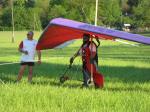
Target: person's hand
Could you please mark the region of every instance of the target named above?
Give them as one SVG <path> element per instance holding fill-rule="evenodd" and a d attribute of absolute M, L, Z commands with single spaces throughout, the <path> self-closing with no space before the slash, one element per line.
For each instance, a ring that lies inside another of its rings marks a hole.
<path fill-rule="evenodd" d="M 23 51 L 24 54 L 28 55 L 28 51 Z"/>
<path fill-rule="evenodd" d="M 41 64 L 41 60 L 37 60 L 39 61 L 36 63 Z"/>
<path fill-rule="evenodd" d="M 97 46 L 100 46 L 100 42 L 98 38 L 98 36 L 95 37 L 98 44 Z"/>

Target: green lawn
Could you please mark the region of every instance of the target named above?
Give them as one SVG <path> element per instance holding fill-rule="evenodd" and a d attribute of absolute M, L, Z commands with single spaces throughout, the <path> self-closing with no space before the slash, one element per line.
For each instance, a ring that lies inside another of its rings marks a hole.
<path fill-rule="evenodd" d="M 42 58 L 43 60 L 41 65 L 36 64 L 34 69 L 33 84 L 27 84 L 27 77 L 28 71 L 26 70 L 23 78 L 21 83 L 17 84 L 15 82 L 19 68 L 19 64 L 15 64 L 7 65 L 0 66 L 0 112 L 52 112 L 50 111 L 57 112 L 150 112 L 150 46 L 141 44 L 137 47 L 132 46 L 110 41 L 101 41 L 101 46 L 98 51 L 99 55 L 99 71 L 104 75 L 105 79 L 105 87 L 100 90 L 95 90 L 93 86 L 88 89 L 81 89 L 82 80 L 81 63 L 81 59 L 77 58 L 74 63 L 72 68 L 67 75 L 70 77 L 70 80 L 62 84 L 59 83 L 59 79 L 60 75 L 64 72 L 69 62 L 69 59 L 75 52 L 79 47 L 82 41 L 76 41 L 71 45 L 65 48 L 61 49 L 55 49 L 42 51 Z M 18 53 L 17 48 L 20 41 L 25 37 L 27 32 L 26 31 L 22 32 L 15 32 L 15 43 L 11 43 L 11 32 L 0 32 L 0 64 L 10 62 L 18 62 L 20 58 L 20 53 Z M 40 35 L 40 32 L 35 32 L 36 39 L 38 39 Z"/>

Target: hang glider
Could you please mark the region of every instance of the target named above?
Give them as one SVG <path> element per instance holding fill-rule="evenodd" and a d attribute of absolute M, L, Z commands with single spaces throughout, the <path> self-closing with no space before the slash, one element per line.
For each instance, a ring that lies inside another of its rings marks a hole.
<path fill-rule="evenodd" d="M 81 39 L 83 34 L 86 33 L 97 36 L 97 37 L 101 39 L 108 40 L 122 39 L 136 42 L 150 45 L 150 37 L 146 37 L 141 35 L 129 33 L 127 32 L 116 30 L 104 28 L 105 27 L 96 26 L 89 24 L 75 21 L 67 19 L 60 18 L 56 18 L 52 20 L 45 29 L 40 38 L 37 45 L 37 49 L 40 50 L 47 49 L 51 49 L 59 46 L 68 41 L 76 39 Z"/>

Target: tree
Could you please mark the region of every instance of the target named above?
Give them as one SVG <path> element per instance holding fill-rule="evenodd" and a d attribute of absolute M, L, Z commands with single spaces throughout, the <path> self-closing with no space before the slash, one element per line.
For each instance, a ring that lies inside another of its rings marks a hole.
<path fill-rule="evenodd" d="M 11 21 L 11 9 L 7 8 L 3 10 L 3 14 L 1 16 L 1 29 L 0 30 L 10 30 L 12 28 Z"/>
<path fill-rule="evenodd" d="M 64 7 L 61 5 L 55 5 L 51 8 L 50 12 L 48 16 L 50 19 L 58 17 L 64 17 L 66 15 L 66 11 Z"/>
<path fill-rule="evenodd" d="M 147 26 L 150 27 L 150 10 L 149 6 L 150 8 L 150 4 L 149 0 L 141 0 L 138 5 L 138 6 L 133 8 L 133 13 L 134 25 L 138 27 L 143 27 Z"/>
<path fill-rule="evenodd" d="M 129 6 L 133 7 L 134 5 L 134 7 L 138 6 L 140 0 L 128 0 L 127 3 Z"/>
<path fill-rule="evenodd" d="M 120 11 L 119 1 L 117 0 L 106 0 L 108 1 L 104 0 L 100 2 L 101 6 L 100 9 L 101 7 L 101 12 L 100 13 L 102 18 L 102 22 L 107 26 L 112 27 L 118 25 L 118 22 L 122 21 L 119 19 L 121 19 L 120 14 L 121 16 L 121 9 Z"/>
<path fill-rule="evenodd" d="M 13 0 L 14 2 L 14 9 L 15 29 L 18 30 L 24 30 L 28 29 L 39 30 L 46 27 L 50 20 L 57 17 L 62 17 L 75 20 L 84 22 L 92 24 L 94 24 L 95 20 L 94 18 L 95 16 L 95 0 Z M 98 25 L 105 25 L 109 27 L 117 27 L 124 23 L 128 23 L 133 24 L 138 27 L 149 27 L 150 21 L 150 8 L 149 10 L 150 5 L 148 4 L 150 4 L 149 0 L 99 0 L 98 13 Z M 11 23 L 11 0 L 0 0 L 0 29 L 2 30 L 7 28 L 9 30 L 12 28 Z"/>
<path fill-rule="evenodd" d="M 19 0 L 15 2 L 14 13 L 15 13 L 14 18 L 15 16 L 15 26 L 17 30 L 24 30 L 28 29 L 33 30 L 40 30 L 41 28 L 41 24 L 40 19 L 39 12 L 38 8 L 34 8 L 35 6 L 35 1 L 33 0 L 29 0 L 27 1 L 23 0 Z"/>
<path fill-rule="evenodd" d="M 128 13 L 133 14 L 133 8 L 138 6 L 138 5 L 140 1 L 141 0 L 128 0 L 127 3 L 129 5 L 129 9 Z"/>
<path fill-rule="evenodd" d="M 49 7 L 50 7 L 52 6 L 48 3 L 51 1 L 47 0 L 36 0 L 35 5 L 34 9 L 35 7 L 37 12 L 36 13 L 38 17 L 36 18 L 40 20 L 41 26 L 43 28 L 45 28 L 49 22 L 48 13 L 49 15 Z"/>
<path fill-rule="evenodd" d="M 69 0 L 64 0 L 62 4 L 62 6 L 66 9 L 66 13 L 65 18 L 67 18 L 75 20 L 89 23 L 94 24 L 95 8 L 95 1 L 91 0 L 75 0 L 67 1 Z"/>
<path fill-rule="evenodd" d="M 30 8 L 34 8 L 35 6 L 35 0 L 26 0 L 25 3 L 25 7 Z"/>

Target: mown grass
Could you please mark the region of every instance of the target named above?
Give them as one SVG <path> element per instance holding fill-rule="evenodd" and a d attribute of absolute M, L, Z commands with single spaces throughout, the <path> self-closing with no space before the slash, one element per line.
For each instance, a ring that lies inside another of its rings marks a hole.
<path fill-rule="evenodd" d="M 26 70 L 23 78 L 21 83 L 17 84 L 15 82 L 19 68 L 19 64 L 14 64 L 10 65 L 0 66 L 0 112 L 28 112 L 32 111 L 41 112 L 47 112 L 51 111 L 58 112 L 102 112 L 100 111 L 109 112 L 146 112 L 150 111 L 150 50 L 150 46 L 139 44 L 139 47 L 135 47 L 121 44 L 116 42 L 106 41 L 102 41 L 98 52 L 99 54 L 99 68 L 100 72 L 104 75 L 105 79 L 105 87 L 100 90 L 95 90 L 93 86 L 88 89 L 84 89 L 80 88 L 82 83 L 81 61 L 80 57 L 76 59 L 71 70 L 67 74 L 71 79 L 63 84 L 59 84 L 59 79 L 60 75 L 64 72 L 69 62 L 69 57 L 74 54 L 79 47 L 82 41 L 78 41 L 73 44 L 67 47 L 62 49 L 48 50 L 42 52 L 43 63 L 40 65 L 36 64 L 34 69 L 33 84 L 27 84 L 27 77 L 28 71 Z M 18 45 L 21 40 L 26 36 L 26 31 L 22 32 L 16 32 L 16 43 L 10 43 L 11 39 L 11 32 L 0 32 L 0 63 L 13 62 L 19 61 L 20 55 L 17 50 Z M 39 38 L 40 32 L 36 32 L 35 37 Z"/>

